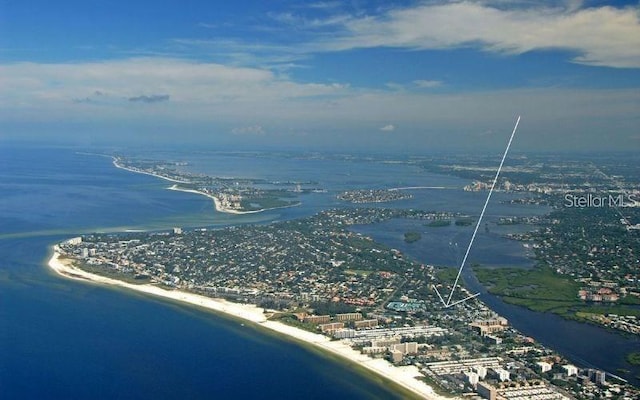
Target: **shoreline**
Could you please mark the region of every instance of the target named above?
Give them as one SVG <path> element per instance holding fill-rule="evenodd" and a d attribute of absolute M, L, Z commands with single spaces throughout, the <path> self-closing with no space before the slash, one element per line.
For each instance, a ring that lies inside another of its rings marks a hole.
<path fill-rule="evenodd" d="M 121 165 L 118 158 L 114 156 L 111 156 L 113 165 L 117 168 L 120 169 L 135 173 L 143 174 L 152 176 L 169 181 L 175 183 L 180 183 L 187 184 L 192 182 L 187 181 L 183 181 L 167 177 L 157 174 L 145 171 L 134 169 Z"/>
<path fill-rule="evenodd" d="M 435 393 L 433 389 L 425 383 L 415 378 L 423 377 L 417 367 L 413 366 L 396 367 L 384 359 L 374 359 L 358 352 L 340 341 L 334 341 L 323 335 L 310 332 L 275 321 L 268 321 L 263 309 L 254 305 L 240 304 L 177 290 L 169 290 L 149 284 L 143 284 L 137 285 L 87 272 L 60 259 L 62 254 L 56 244 L 52 248 L 52 254 L 46 265 L 57 274 L 65 278 L 94 283 L 119 287 L 145 294 L 172 300 L 180 302 L 184 304 L 197 306 L 236 319 L 248 322 L 267 330 L 271 333 L 306 344 L 315 349 L 354 364 L 387 380 L 420 398 L 431 399 L 446 399 Z"/>
<path fill-rule="evenodd" d="M 302 204 L 299 202 L 295 204 L 282 206 L 278 207 L 264 208 L 256 210 L 242 211 L 237 210 L 228 208 L 222 206 L 221 201 L 216 197 L 212 195 L 205 192 L 194 189 L 187 189 L 178 187 L 176 183 L 170 187 L 166 189 L 171 190 L 201 195 L 209 198 L 213 200 L 215 207 L 216 211 L 224 213 L 234 214 L 238 215 L 259 213 L 272 210 L 295 207 Z"/>
<path fill-rule="evenodd" d="M 209 198 L 213 200 L 215 206 L 215 210 L 222 213 L 234 214 L 238 215 L 258 213 L 266 211 L 284 208 L 288 208 L 301 205 L 301 203 L 279 207 L 265 208 L 256 210 L 242 211 L 236 210 L 222 206 L 221 202 L 217 197 L 201 191 L 193 189 L 186 189 L 178 187 L 177 184 L 181 183 L 184 184 L 189 184 L 192 182 L 174 179 L 150 172 L 130 168 L 122 165 L 118 162 L 118 158 L 112 155 L 113 164 L 116 168 L 135 173 L 143 174 L 166 180 L 175 183 L 170 187 L 166 189 L 171 190 L 189 193 L 198 194 Z"/>
<path fill-rule="evenodd" d="M 210 194 L 194 189 L 187 189 L 178 187 L 176 183 L 166 189 L 170 190 L 184 192 L 189 193 L 198 194 L 209 198 L 213 200 L 215 206 L 215 210 L 219 212 L 234 214 L 248 214 L 257 213 L 267 210 L 265 209 L 246 211 L 240 211 L 224 207 L 222 205 L 221 201 L 216 197 Z"/>

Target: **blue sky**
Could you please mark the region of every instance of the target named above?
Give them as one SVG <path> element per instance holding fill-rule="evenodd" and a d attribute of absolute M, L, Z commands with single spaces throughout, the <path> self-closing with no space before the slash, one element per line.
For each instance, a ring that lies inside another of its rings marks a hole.
<path fill-rule="evenodd" d="M 637 1 L 534 1 L 528 0 L 444 1 L 257 1 L 235 2 L 190 1 L 134 2 L 98 1 L 0 1 L 0 138 L 97 144 L 186 142 L 217 146 L 283 147 L 413 151 L 434 149 L 499 150 L 505 143 L 517 115 L 524 117 L 515 149 L 534 150 L 640 149 L 640 7 Z"/>

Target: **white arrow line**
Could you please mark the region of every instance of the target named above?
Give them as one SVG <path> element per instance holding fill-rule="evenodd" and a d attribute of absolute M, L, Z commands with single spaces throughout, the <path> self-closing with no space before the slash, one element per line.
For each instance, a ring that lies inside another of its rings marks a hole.
<path fill-rule="evenodd" d="M 471 295 L 461 300 L 459 300 L 446 306 L 448 308 L 467 301 L 480 295 L 482 293 L 477 293 L 473 295 Z"/>
<path fill-rule="evenodd" d="M 450 307 L 478 296 L 480 293 L 468 297 L 452 304 L 451 301 L 453 295 L 455 291 L 469 254 L 488 204 L 497 182 L 500 173 L 509 150 L 513 139 L 520 121 L 520 115 L 518 117 L 509 140 L 501 161 L 495 176 L 491 187 L 474 230 L 473 234 L 470 241 L 463 259 L 456 278 L 449 296 L 448 297 L 446 303 L 443 300 L 438 291 L 438 295 L 446 308 Z"/>
<path fill-rule="evenodd" d="M 445 308 L 448 307 L 447 304 L 440 293 L 435 285 L 432 285 L 433 288 L 436 292 L 441 301 L 445 307 Z"/>

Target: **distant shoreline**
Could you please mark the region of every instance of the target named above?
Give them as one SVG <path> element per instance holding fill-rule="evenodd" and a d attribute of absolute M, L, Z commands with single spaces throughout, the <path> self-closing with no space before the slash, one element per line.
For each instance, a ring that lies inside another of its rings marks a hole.
<path fill-rule="evenodd" d="M 118 162 L 118 158 L 114 156 L 111 156 L 111 157 L 113 161 L 113 165 L 117 168 L 131 172 L 148 175 L 163 179 L 171 182 L 178 183 L 191 183 L 188 181 L 183 181 L 170 178 L 157 174 L 145 171 L 143 171 L 127 167 L 122 165 Z"/>
<path fill-rule="evenodd" d="M 209 198 L 213 200 L 215 207 L 216 211 L 225 213 L 236 214 L 246 214 L 257 213 L 267 210 L 265 209 L 254 210 L 246 211 L 240 211 L 224 207 L 221 201 L 216 197 L 212 195 L 205 192 L 194 189 L 189 189 L 181 188 L 175 184 L 166 189 L 177 191 L 189 193 L 198 194 Z"/>
<path fill-rule="evenodd" d="M 111 157 L 113 161 L 113 165 L 117 168 L 131 172 L 143 174 L 152 176 L 172 182 L 175 184 L 167 188 L 169 190 L 179 191 L 189 193 L 198 194 L 209 198 L 213 200 L 216 211 L 223 213 L 234 214 L 238 215 L 258 213 L 276 209 L 288 208 L 301 205 L 300 203 L 282 206 L 278 207 L 264 208 L 253 210 L 242 211 L 229 208 L 223 206 L 219 198 L 208 193 L 199 190 L 181 188 L 176 184 L 188 184 L 192 182 L 174 179 L 150 172 L 138 170 L 121 165 L 118 161 L 118 157 L 112 156 Z"/>
<path fill-rule="evenodd" d="M 445 399 L 435 393 L 432 388 L 422 381 L 418 380 L 422 375 L 417 367 L 413 366 L 397 367 L 385 360 L 372 358 L 358 352 L 340 341 L 333 341 L 326 336 L 310 332 L 275 321 L 269 321 L 263 309 L 254 305 L 248 305 L 230 302 L 223 299 L 217 299 L 178 290 L 169 290 L 149 284 L 143 284 L 137 285 L 87 272 L 73 265 L 71 261 L 61 260 L 62 253 L 56 244 L 46 265 L 57 274 L 65 278 L 119 287 L 145 294 L 181 302 L 190 305 L 194 305 L 218 313 L 254 324 L 269 331 L 308 345 L 357 365 L 390 381 L 419 398 L 432 399 Z"/>

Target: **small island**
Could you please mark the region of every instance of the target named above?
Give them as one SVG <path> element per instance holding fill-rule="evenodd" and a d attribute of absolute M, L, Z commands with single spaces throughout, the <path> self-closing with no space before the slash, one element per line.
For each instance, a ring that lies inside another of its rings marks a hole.
<path fill-rule="evenodd" d="M 455 221 L 455 225 L 458 226 L 469 226 L 473 225 L 474 221 L 473 219 L 469 218 L 460 218 Z"/>
<path fill-rule="evenodd" d="M 412 231 L 404 234 L 404 241 L 408 243 L 412 243 L 417 241 L 421 239 L 422 235 L 418 232 Z"/>
<path fill-rule="evenodd" d="M 445 227 L 450 226 L 451 222 L 451 220 L 447 219 L 436 219 L 424 225 L 427 227 Z"/>

